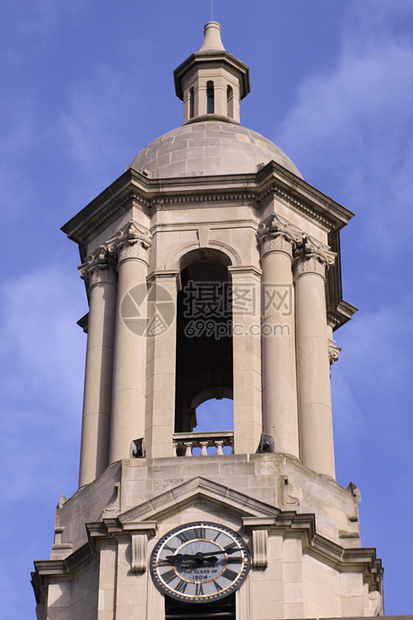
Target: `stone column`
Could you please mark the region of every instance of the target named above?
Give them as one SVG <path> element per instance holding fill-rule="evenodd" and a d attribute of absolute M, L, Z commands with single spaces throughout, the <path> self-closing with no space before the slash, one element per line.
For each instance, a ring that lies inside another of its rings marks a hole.
<path fill-rule="evenodd" d="M 294 299 L 292 264 L 293 249 L 302 241 L 303 234 L 282 218 L 274 214 L 269 223 L 260 227 L 258 236 L 260 244 L 263 275 L 262 280 L 262 322 L 261 326 L 263 390 L 263 418 L 264 432 L 274 437 L 276 453 L 287 453 L 299 459 L 299 441 L 297 401 L 296 354 L 295 348 Z"/>
<path fill-rule="evenodd" d="M 329 251 L 327 246 L 307 237 L 295 260 L 296 310 L 296 328 L 298 385 L 301 457 L 302 463 L 317 472 L 334 478 L 335 474 L 329 366 L 325 284 L 326 267 L 334 263 L 335 254 Z"/>
<path fill-rule="evenodd" d="M 117 277 L 113 259 L 110 258 L 104 248 L 100 248 L 98 252 L 88 258 L 80 268 L 81 277 L 87 281 L 89 300 L 88 334 L 86 360 L 82 430 L 79 482 L 80 487 L 95 480 L 108 466 L 109 458 L 110 423 L 112 390 L 113 357 L 116 303 L 116 285 Z"/>
<path fill-rule="evenodd" d="M 130 457 L 130 447 L 132 440 L 144 437 L 145 425 L 147 328 L 147 296 L 148 250 L 151 244 L 150 232 L 142 230 L 133 222 L 131 222 L 110 241 L 109 247 L 118 253 L 118 286 L 113 383 L 113 395 L 110 458 L 110 463 Z"/>

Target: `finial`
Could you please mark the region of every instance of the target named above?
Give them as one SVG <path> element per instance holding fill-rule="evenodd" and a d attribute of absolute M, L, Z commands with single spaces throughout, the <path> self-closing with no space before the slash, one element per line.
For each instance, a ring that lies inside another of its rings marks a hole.
<path fill-rule="evenodd" d="M 220 24 L 214 21 L 210 21 L 205 25 L 204 30 L 204 41 L 199 51 L 218 50 L 225 51 L 221 38 L 221 28 Z"/>

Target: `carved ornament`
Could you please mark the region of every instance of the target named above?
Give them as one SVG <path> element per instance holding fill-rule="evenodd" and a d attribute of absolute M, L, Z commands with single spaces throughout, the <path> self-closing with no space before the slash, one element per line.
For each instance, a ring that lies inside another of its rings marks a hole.
<path fill-rule="evenodd" d="M 336 253 L 331 251 L 328 246 L 307 235 L 306 235 L 302 245 L 296 252 L 294 263 L 294 273 L 296 277 L 304 273 L 316 273 L 324 278 L 328 267 L 334 265 Z"/>
<path fill-rule="evenodd" d="M 287 220 L 274 212 L 268 222 L 260 224 L 257 235 L 258 240 L 261 250 L 261 257 L 272 251 L 284 252 L 292 256 L 293 249 L 301 245 L 303 241 L 304 235 L 302 231 Z"/>
<path fill-rule="evenodd" d="M 132 535 L 132 553 L 131 570 L 135 573 L 140 573 L 145 572 L 146 568 L 146 564 L 147 542 L 148 538 L 146 533 L 137 533 Z"/>
<path fill-rule="evenodd" d="M 102 283 L 108 283 L 115 284 L 117 277 L 115 266 L 115 259 L 108 251 L 105 245 L 101 245 L 95 252 L 88 256 L 82 264 L 78 268 L 80 272 L 80 277 L 86 281 L 89 287 Z"/>
<path fill-rule="evenodd" d="M 341 347 L 337 346 L 334 340 L 329 339 L 328 344 L 328 352 L 330 364 L 331 365 L 335 362 L 339 360 L 339 356 L 341 349 Z"/>
<path fill-rule="evenodd" d="M 252 558 L 252 563 L 254 568 L 265 569 L 268 565 L 268 529 L 252 529 L 252 545 L 253 549 Z"/>
<path fill-rule="evenodd" d="M 152 236 L 148 229 L 143 228 L 137 225 L 134 221 L 130 221 L 127 225 L 115 233 L 113 237 L 107 241 L 105 245 L 107 246 L 109 252 L 113 253 L 121 251 L 124 247 L 130 247 L 134 246 L 141 247 L 147 251 L 152 245 Z"/>

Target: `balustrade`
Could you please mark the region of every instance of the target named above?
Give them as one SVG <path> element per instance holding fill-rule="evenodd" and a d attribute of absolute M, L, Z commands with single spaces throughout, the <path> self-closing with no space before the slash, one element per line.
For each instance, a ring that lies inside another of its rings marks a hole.
<path fill-rule="evenodd" d="M 174 455 L 187 457 L 196 456 L 208 456 L 208 449 L 216 449 L 214 455 L 219 456 L 224 455 L 223 447 L 230 447 L 233 452 L 234 435 L 233 431 L 218 431 L 216 432 L 180 433 L 174 433 L 173 437 Z M 200 454 L 194 454 L 193 452 L 196 448 L 200 449 Z M 209 453 L 211 456 L 211 451 Z"/>

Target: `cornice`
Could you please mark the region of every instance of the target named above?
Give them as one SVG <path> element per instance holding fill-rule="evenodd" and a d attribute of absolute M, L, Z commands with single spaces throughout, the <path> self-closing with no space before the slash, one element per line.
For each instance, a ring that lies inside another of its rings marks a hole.
<path fill-rule="evenodd" d="M 270 196 L 276 196 L 306 217 L 316 222 L 330 233 L 339 230 L 353 217 L 353 213 L 275 162 L 271 162 L 255 174 L 229 175 L 218 175 L 206 177 L 182 177 L 166 179 L 152 179 L 131 169 L 129 169 L 111 185 L 62 227 L 62 231 L 81 246 L 91 239 L 132 204 L 136 204 L 149 213 L 154 210 L 184 205 L 202 206 L 211 203 L 240 202 L 250 204 L 257 210 Z"/>
<path fill-rule="evenodd" d="M 130 202 L 132 201 L 136 202 L 144 207 L 149 208 L 149 202 L 144 199 L 140 195 L 135 192 L 131 191 L 126 197 L 113 205 L 109 210 L 105 212 L 103 216 L 88 227 L 82 234 L 82 240 L 85 240 L 92 235 L 93 235 L 94 231 L 99 229 L 106 221 L 112 219 L 116 214 L 121 213 L 127 209 Z"/>

